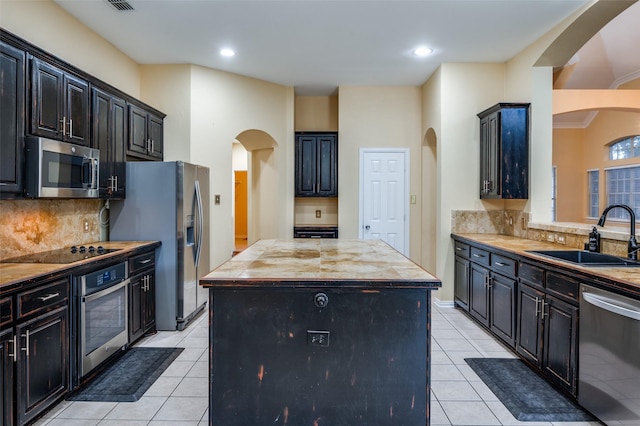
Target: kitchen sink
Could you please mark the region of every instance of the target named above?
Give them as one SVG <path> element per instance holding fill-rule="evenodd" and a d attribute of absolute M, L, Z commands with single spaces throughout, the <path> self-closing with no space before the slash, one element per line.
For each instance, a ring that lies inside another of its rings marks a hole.
<path fill-rule="evenodd" d="M 569 262 L 583 266 L 600 267 L 640 267 L 640 262 L 616 256 L 600 253 L 581 250 L 526 250 L 528 252 L 552 258 L 563 261 Z"/>

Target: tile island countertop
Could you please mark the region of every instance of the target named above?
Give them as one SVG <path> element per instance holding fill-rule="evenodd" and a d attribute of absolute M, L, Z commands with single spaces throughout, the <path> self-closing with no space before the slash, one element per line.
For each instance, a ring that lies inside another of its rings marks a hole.
<path fill-rule="evenodd" d="M 252 287 L 267 286 L 292 287 L 298 285 L 317 285 L 323 282 L 340 283 L 341 287 L 357 286 L 374 288 L 379 287 L 392 287 L 437 288 L 441 286 L 440 280 L 414 263 L 387 244 L 378 240 L 320 239 L 300 239 L 282 240 L 270 239 L 259 241 L 203 277 L 199 283 L 205 287 Z"/>
<path fill-rule="evenodd" d="M 431 291 L 441 287 L 441 281 L 382 241 L 335 239 L 260 240 L 204 277 L 199 281 L 209 292 L 209 424 L 313 424 L 321 420 L 321 424 L 423 424 L 429 424 L 430 352 L 431 345 L 430 326 Z"/>

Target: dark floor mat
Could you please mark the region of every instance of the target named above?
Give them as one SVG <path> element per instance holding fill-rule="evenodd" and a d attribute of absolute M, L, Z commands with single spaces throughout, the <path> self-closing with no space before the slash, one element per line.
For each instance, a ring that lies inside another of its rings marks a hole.
<path fill-rule="evenodd" d="M 184 349 L 177 348 L 134 347 L 129 350 L 120 358 L 77 392 L 67 398 L 68 400 L 77 401 L 133 402 L 138 400 Z"/>
<path fill-rule="evenodd" d="M 518 421 L 544 421 L 548 422 L 563 421 L 596 421 L 593 417 L 579 406 L 554 388 L 519 359 L 499 358 L 466 358 L 465 360 L 469 365 L 512 414 Z"/>

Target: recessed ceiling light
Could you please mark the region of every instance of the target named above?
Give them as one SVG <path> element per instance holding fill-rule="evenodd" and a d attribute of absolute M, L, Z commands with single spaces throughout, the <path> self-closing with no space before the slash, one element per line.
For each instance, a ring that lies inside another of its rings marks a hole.
<path fill-rule="evenodd" d="M 433 50 L 427 47 L 418 47 L 413 50 L 413 55 L 421 57 L 426 56 L 432 53 Z"/>
<path fill-rule="evenodd" d="M 220 52 L 221 55 L 227 57 L 231 57 L 235 55 L 235 51 L 233 49 L 227 48 L 223 48 Z"/>

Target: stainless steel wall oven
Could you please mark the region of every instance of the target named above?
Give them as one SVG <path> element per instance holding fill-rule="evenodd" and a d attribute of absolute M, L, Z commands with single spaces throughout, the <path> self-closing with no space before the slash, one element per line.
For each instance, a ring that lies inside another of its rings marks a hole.
<path fill-rule="evenodd" d="M 77 342 L 78 360 L 78 379 L 82 378 L 120 349 L 126 348 L 128 341 L 128 286 L 129 282 L 127 262 L 122 262 L 78 277 L 76 282 L 78 322 Z"/>

